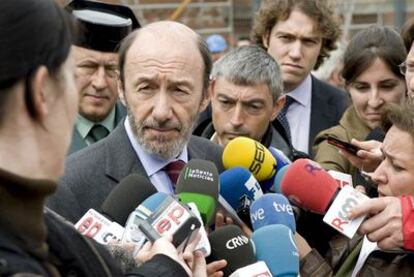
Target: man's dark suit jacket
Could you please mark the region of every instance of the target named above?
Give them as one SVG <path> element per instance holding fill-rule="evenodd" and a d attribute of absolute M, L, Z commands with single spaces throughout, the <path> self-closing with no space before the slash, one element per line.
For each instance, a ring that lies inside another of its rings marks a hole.
<path fill-rule="evenodd" d="M 319 80 L 312 75 L 312 88 L 311 111 L 309 143 L 308 153 L 312 154 L 312 148 L 316 135 L 323 130 L 324 130 L 339 124 L 339 120 L 341 119 L 342 115 L 350 103 L 349 97 L 347 93 L 324 82 Z"/>
<path fill-rule="evenodd" d="M 141 174 L 143 176 L 148 177 L 137 155 L 130 142 L 125 129 L 124 124 L 121 123 L 108 137 L 68 157 L 66 163 L 65 174 L 60 180 L 57 191 L 52 197 L 48 199 L 47 206 L 70 221 L 75 223 L 91 208 L 99 211 L 103 202 L 115 186 L 125 177 L 133 173 Z M 217 165 L 219 172 L 223 171 L 222 160 L 222 148 L 206 139 L 192 136 L 188 144 L 188 150 L 189 160 L 193 158 L 202 159 L 211 161 Z"/>
<path fill-rule="evenodd" d="M 82 149 L 88 146 L 83 138 L 82 138 L 77 129 L 75 125 L 75 128 L 73 129 L 73 133 L 70 148 L 69 146 L 68 155 L 69 155 Z M 117 126 L 126 115 L 126 108 L 119 102 L 117 102 L 115 106 L 115 127 Z"/>
<path fill-rule="evenodd" d="M 312 75 L 312 90 L 311 109 L 310 128 L 308 153 L 312 156 L 312 148 L 316 135 L 323 130 L 324 130 L 339 124 L 339 121 L 350 102 L 347 93 L 324 82 L 319 80 Z M 194 135 L 203 136 L 203 133 L 210 123 L 212 119 L 211 113 L 212 113 L 210 104 L 207 109 L 199 115 L 198 123 L 193 133 Z M 276 130 L 280 130 L 280 124 L 277 119 L 272 122 Z"/>

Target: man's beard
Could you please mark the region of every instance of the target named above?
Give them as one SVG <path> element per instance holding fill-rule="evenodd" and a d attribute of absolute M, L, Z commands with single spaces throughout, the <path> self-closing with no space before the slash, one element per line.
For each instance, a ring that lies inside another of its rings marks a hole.
<path fill-rule="evenodd" d="M 177 157 L 181 153 L 191 136 L 198 114 L 197 112 L 190 118 L 191 122 L 189 126 L 186 126 L 178 122 L 174 122 L 170 120 L 162 123 L 158 122 L 152 118 L 148 118 L 141 122 L 137 122 L 132 111 L 127 104 L 127 111 L 130 125 L 137 141 L 145 151 L 166 160 Z M 179 137 L 172 139 L 162 135 L 155 137 L 150 138 L 152 139 L 145 138 L 145 129 L 149 127 L 152 128 L 161 128 L 176 129 L 179 133 Z"/>

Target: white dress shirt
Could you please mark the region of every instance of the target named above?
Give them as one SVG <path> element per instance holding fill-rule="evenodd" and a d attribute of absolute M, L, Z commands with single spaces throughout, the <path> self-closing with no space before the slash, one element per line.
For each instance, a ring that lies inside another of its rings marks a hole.
<path fill-rule="evenodd" d="M 288 95 L 296 101 L 291 104 L 286 114 L 286 117 L 289 123 L 292 142 L 292 144 L 296 149 L 306 153 L 308 153 L 309 144 L 310 124 L 312 88 L 312 79 L 310 73 L 299 86 L 292 91 L 288 92 Z"/>
<path fill-rule="evenodd" d="M 133 132 L 129 122 L 128 116 L 127 116 L 124 123 L 125 128 L 129 139 L 149 178 L 151 182 L 158 191 L 166 193 L 173 194 L 174 192 L 172 183 L 166 172 L 163 170 L 166 165 L 172 161 L 177 160 L 181 160 L 188 164 L 188 155 L 187 144 L 183 150 L 178 157 L 168 160 L 163 160 L 160 158 L 145 151 L 138 143 Z"/>

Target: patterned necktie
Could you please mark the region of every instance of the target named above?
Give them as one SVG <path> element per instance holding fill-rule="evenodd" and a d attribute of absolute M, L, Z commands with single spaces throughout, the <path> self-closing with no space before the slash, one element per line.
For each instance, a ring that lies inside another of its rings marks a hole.
<path fill-rule="evenodd" d="M 173 185 L 174 190 L 175 192 L 175 186 L 177 182 L 177 180 L 181 171 L 186 164 L 185 162 L 180 160 L 175 160 L 177 161 L 173 161 L 166 165 L 164 169 L 167 174 L 169 177 Z"/>
<path fill-rule="evenodd" d="M 109 133 L 109 132 L 106 127 L 103 126 L 99 124 L 95 124 L 91 129 L 88 135 L 94 143 L 106 137 Z"/>
<path fill-rule="evenodd" d="M 284 106 L 278 115 L 277 118 L 280 123 L 283 127 L 290 142 L 291 142 L 291 136 L 289 123 L 286 116 L 288 110 L 290 105 L 296 101 L 291 97 L 287 95 L 286 94 L 286 98 Z"/>

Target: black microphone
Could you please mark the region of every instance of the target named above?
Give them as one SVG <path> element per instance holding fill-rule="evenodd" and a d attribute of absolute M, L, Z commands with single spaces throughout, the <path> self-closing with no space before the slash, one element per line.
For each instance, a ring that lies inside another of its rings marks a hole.
<path fill-rule="evenodd" d="M 208 262 L 224 259 L 227 261 L 227 266 L 223 270 L 224 276 L 229 276 L 238 269 L 256 263 L 256 259 L 254 251 L 254 247 L 251 241 L 242 231 L 237 225 L 227 225 L 210 233 L 209 237 L 211 248 L 211 255 L 207 258 Z"/>
<path fill-rule="evenodd" d="M 156 190 L 150 182 L 145 177 L 135 174 L 131 174 L 120 181 L 118 185 L 115 186 L 102 205 L 100 212 L 90 208 L 75 225 L 75 227 L 80 233 L 92 238 L 96 241 L 102 244 L 107 244 L 113 240 L 119 240 L 122 238 L 124 231 L 123 227 L 129 214 L 134 210 L 136 206 L 145 200 L 149 196 L 156 192 Z"/>
<path fill-rule="evenodd" d="M 138 174 L 131 174 L 121 180 L 117 186 L 116 185 L 101 206 L 101 212 L 114 221 L 124 226 L 130 213 L 134 211 L 137 206 L 150 196 L 158 192 L 157 190 L 147 178 Z"/>

